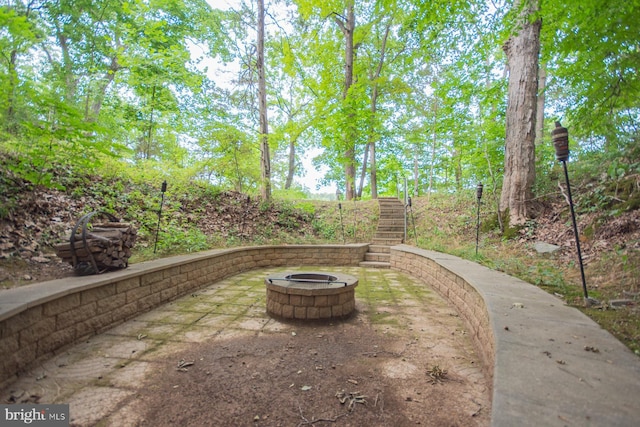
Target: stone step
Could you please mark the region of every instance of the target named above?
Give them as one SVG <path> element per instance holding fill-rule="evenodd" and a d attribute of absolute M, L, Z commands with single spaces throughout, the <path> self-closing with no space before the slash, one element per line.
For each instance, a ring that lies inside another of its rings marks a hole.
<path fill-rule="evenodd" d="M 361 267 L 368 268 L 376 268 L 389 269 L 390 267 L 390 263 L 386 262 L 367 261 L 363 261 L 359 263 L 360 268 Z"/>
<path fill-rule="evenodd" d="M 398 198 L 392 197 L 386 197 L 382 198 L 379 198 L 377 199 L 379 204 L 402 204 L 402 203 Z"/>
<path fill-rule="evenodd" d="M 377 231 L 374 237 L 377 238 L 390 240 L 403 240 L 404 238 L 404 230 L 400 230 L 402 231 Z"/>
<path fill-rule="evenodd" d="M 403 222 L 405 217 L 404 214 L 383 215 L 382 216 L 382 213 L 379 217 L 379 221 L 398 221 Z"/>
<path fill-rule="evenodd" d="M 404 233 L 404 224 L 398 225 L 384 225 L 378 224 L 377 228 L 377 232 L 397 232 Z"/>
<path fill-rule="evenodd" d="M 378 221 L 378 226 L 384 225 L 385 226 L 394 225 L 398 225 L 402 227 L 404 227 L 404 217 L 402 218 L 380 218 Z"/>
<path fill-rule="evenodd" d="M 367 252 L 364 259 L 365 261 L 384 262 L 390 262 L 390 253 L 379 253 Z"/>
<path fill-rule="evenodd" d="M 376 231 L 389 232 L 404 232 L 404 225 L 382 225 L 378 224 Z"/>
<path fill-rule="evenodd" d="M 390 239 L 374 237 L 371 242 L 375 245 L 395 246 L 396 245 L 401 244 L 403 239 Z"/>
<path fill-rule="evenodd" d="M 374 253 L 390 253 L 390 246 L 386 245 L 376 245 L 373 244 L 369 245 L 369 252 Z"/>
<path fill-rule="evenodd" d="M 395 206 L 397 205 L 392 205 L 394 206 L 380 206 L 379 211 L 382 217 L 383 214 L 396 213 L 403 215 L 404 215 L 405 210 L 403 206 L 401 205 Z"/>
<path fill-rule="evenodd" d="M 376 237 L 383 237 L 385 236 L 380 233 L 388 234 L 386 233 L 392 233 L 397 237 L 404 237 L 404 227 L 379 227 L 376 231 Z"/>

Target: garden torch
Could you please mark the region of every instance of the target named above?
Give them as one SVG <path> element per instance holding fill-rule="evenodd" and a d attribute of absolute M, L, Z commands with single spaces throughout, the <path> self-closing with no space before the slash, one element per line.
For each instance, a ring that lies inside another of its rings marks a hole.
<path fill-rule="evenodd" d="M 563 164 L 564 173 L 567 187 L 567 195 L 571 214 L 579 264 L 585 301 L 585 304 L 589 305 L 590 301 L 589 300 L 585 276 L 578 231 L 570 186 L 569 177 L 566 163 L 569 157 L 568 136 L 568 130 L 561 125 L 557 120 L 555 123 L 555 129 L 552 130 L 552 139 L 554 146 L 557 160 Z"/>
<path fill-rule="evenodd" d="M 342 231 L 343 243 L 344 244 L 346 243 L 344 229 L 343 221 L 342 216 L 342 205 L 340 201 L 338 205 L 339 210 L 340 222 Z"/>
<path fill-rule="evenodd" d="M 477 257 L 478 252 L 479 240 L 480 217 L 480 209 L 481 201 L 483 190 L 483 184 L 478 182 L 476 190 L 477 204 L 477 213 L 476 236 L 476 250 L 475 252 Z"/>
<path fill-rule="evenodd" d="M 345 244 L 346 243 L 345 236 L 343 220 L 342 215 L 342 203 L 340 202 L 342 194 L 339 188 L 336 188 L 336 200 L 339 202 L 338 205 L 339 212 L 340 222 L 342 232 L 343 244 Z"/>
<path fill-rule="evenodd" d="M 408 196 L 407 201 L 407 205 L 410 212 L 412 225 L 413 225 L 414 236 L 416 245 L 418 244 L 418 238 L 417 234 L 415 221 L 412 208 L 412 198 Z"/>
<path fill-rule="evenodd" d="M 161 187 L 161 200 L 160 207 L 158 211 L 158 221 L 156 233 L 156 237 L 154 247 L 154 253 L 156 253 L 157 247 L 158 238 L 162 211 L 164 199 L 164 193 L 166 192 L 167 188 L 167 184 L 166 180 L 164 180 Z"/>

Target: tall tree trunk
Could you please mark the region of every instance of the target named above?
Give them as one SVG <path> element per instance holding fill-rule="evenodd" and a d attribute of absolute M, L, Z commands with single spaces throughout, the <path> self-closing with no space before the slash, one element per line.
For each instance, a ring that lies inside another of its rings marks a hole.
<path fill-rule="evenodd" d="M 543 139 L 544 125 L 544 110 L 545 100 L 546 78 L 546 68 L 544 64 L 539 68 L 538 75 L 538 98 L 537 103 L 536 126 L 536 145 L 540 145 Z"/>
<path fill-rule="evenodd" d="M 292 137 L 289 143 L 288 162 L 288 171 L 285 185 L 285 189 L 290 189 L 293 182 L 295 171 L 295 162 L 296 158 L 295 151 L 295 139 Z"/>
<path fill-rule="evenodd" d="M 456 148 L 456 144 L 454 142 L 454 147 L 452 152 L 453 160 L 454 177 L 455 181 L 455 186 L 457 191 L 462 191 L 462 171 L 461 156 L 460 151 Z"/>
<path fill-rule="evenodd" d="M 501 210 L 509 212 L 509 224 L 514 225 L 521 225 L 528 219 L 533 192 L 532 188 L 535 180 L 535 130 L 537 103 L 537 89 L 541 20 L 531 20 L 539 8 L 539 0 L 516 0 L 513 7 L 520 10 L 519 21 L 515 34 L 510 37 L 503 47 L 507 57 L 509 69 L 508 100 L 506 118 L 505 162 L 503 186 L 501 196 Z M 520 1 L 526 2 L 523 8 Z"/>
<path fill-rule="evenodd" d="M 437 140 L 437 128 L 436 126 L 438 114 L 438 108 L 437 99 L 434 99 L 433 107 L 434 113 L 434 117 L 432 145 L 430 163 L 429 180 L 427 194 L 428 200 L 432 191 L 434 174 L 435 160 Z"/>
<path fill-rule="evenodd" d="M 304 131 L 311 126 L 312 121 L 308 121 L 291 133 L 290 134 L 288 158 L 288 168 L 286 181 L 285 185 L 285 189 L 290 189 L 292 185 L 295 174 L 296 168 L 296 150 L 297 142 Z M 286 128 L 290 127 L 289 125 L 294 122 L 295 118 L 295 114 L 289 111 L 288 116 L 288 122 L 285 126 Z"/>
<path fill-rule="evenodd" d="M 257 60 L 258 78 L 259 100 L 260 141 L 261 160 L 260 158 L 262 180 L 261 193 L 263 199 L 267 201 L 271 199 L 271 170 L 268 137 L 267 105 L 266 102 L 266 82 L 264 64 L 264 40 L 265 36 L 264 27 L 264 0 L 258 0 L 258 21 Z"/>
<path fill-rule="evenodd" d="M 413 194 L 416 198 L 419 194 L 419 164 L 418 145 L 416 142 L 414 150 L 413 166 L 414 184 Z"/>
<path fill-rule="evenodd" d="M 355 21 L 354 0 L 348 0 L 346 6 L 347 11 L 346 18 L 342 19 L 336 14 L 333 18 L 343 33 L 345 38 L 345 60 L 344 71 L 345 73 L 343 95 L 343 101 L 347 99 L 348 93 L 353 81 L 354 48 L 353 39 L 355 27 Z M 349 117 L 347 120 L 347 129 L 344 136 L 345 140 L 345 152 L 344 156 L 345 178 L 345 196 L 346 200 L 352 200 L 355 196 L 355 178 L 356 172 L 355 161 L 355 132 L 353 120 L 353 113 L 349 113 Z"/>
<path fill-rule="evenodd" d="M 17 60 L 17 49 L 13 49 L 11 52 L 8 70 L 8 80 L 7 101 L 7 105 L 5 123 L 5 130 L 10 134 L 17 135 L 17 124 L 15 118 L 15 106 L 16 100 L 15 100 L 18 76 L 16 68 Z"/>
<path fill-rule="evenodd" d="M 147 146 L 149 151 L 146 158 L 149 159 L 151 154 L 151 148 L 153 145 L 153 137 L 154 115 L 155 104 L 156 90 L 156 86 L 155 83 L 152 89 L 151 107 L 149 123 L 147 138 Z"/>
<path fill-rule="evenodd" d="M 378 89 L 378 80 L 385 62 L 386 50 L 387 42 L 390 31 L 391 23 L 391 19 L 386 26 L 380 50 L 380 58 L 375 73 L 371 78 L 374 84 L 371 102 L 371 107 L 372 115 L 374 119 L 377 111 L 377 100 L 379 92 Z M 371 193 L 372 199 L 378 199 L 377 186 L 376 155 L 376 140 L 372 137 L 369 143 L 371 150 L 371 160 L 370 175 Z M 373 129 L 371 135 L 374 136 Z"/>
<path fill-rule="evenodd" d="M 370 175 L 371 195 L 372 199 L 378 199 L 377 182 L 377 177 L 376 154 L 376 145 L 375 143 L 370 146 L 370 158 L 371 156 L 370 164 L 371 162 L 370 169 Z"/>
<path fill-rule="evenodd" d="M 241 173 L 239 164 L 238 155 L 239 144 L 235 143 L 233 148 L 234 162 L 236 177 L 235 186 L 235 190 L 240 193 L 244 192 L 243 191 L 242 184 L 242 173 Z"/>
<path fill-rule="evenodd" d="M 91 115 L 87 117 L 87 121 L 93 122 L 97 121 L 100 113 L 103 101 L 104 101 L 105 95 L 109 86 L 114 80 L 116 74 L 121 68 L 118 61 L 117 55 L 114 55 L 111 60 L 109 71 L 105 72 L 98 84 L 98 88 L 94 97 L 91 108 Z"/>
<path fill-rule="evenodd" d="M 357 198 L 361 198 L 362 196 L 364 184 L 364 180 L 366 173 L 369 155 L 370 150 L 371 146 L 371 140 L 365 147 L 364 155 L 363 156 L 363 160 L 358 188 L 357 189 Z M 370 137 L 370 141 L 372 137 L 370 133 L 369 139 Z"/>

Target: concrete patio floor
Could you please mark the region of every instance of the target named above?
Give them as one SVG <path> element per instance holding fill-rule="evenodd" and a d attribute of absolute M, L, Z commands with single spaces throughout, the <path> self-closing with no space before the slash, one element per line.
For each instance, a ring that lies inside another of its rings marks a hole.
<path fill-rule="evenodd" d="M 220 343 L 240 337 L 289 336 L 309 329 L 320 330 L 325 334 L 339 334 L 343 332 L 343 321 L 321 324 L 278 321 L 266 315 L 264 276 L 283 271 L 326 271 L 327 267 L 308 266 L 296 268 L 273 268 L 250 271 L 231 277 L 141 315 L 106 332 L 66 349 L 29 372 L 1 393 L 2 401 L 70 404 L 71 426 L 124 426 L 145 425 L 144 409 L 137 397 L 141 390 L 149 386 L 148 378 L 166 366 L 173 356 L 189 347 L 204 343 Z M 470 389 L 467 406 L 460 409 L 470 414 L 482 407 L 482 415 L 475 418 L 479 425 L 489 425 L 491 386 L 484 375 L 481 364 L 466 333 L 464 326 L 454 309 L 435 292 L 422 283 L 397 271 L 354 267 L 330 267 L 332 271 L 358 276 L 359 284 L 356 290 L 356 312 L 348 322 L 370 326 L 380 335 L 415 340 L 410 353 L 389 365 L 389 375 L 406 380 L 398 370 L 424 371 L 430 364 L 438 363 L 452 374 L 467 380 Z M 250 425 L 247 419 L 237 425 Z"/>

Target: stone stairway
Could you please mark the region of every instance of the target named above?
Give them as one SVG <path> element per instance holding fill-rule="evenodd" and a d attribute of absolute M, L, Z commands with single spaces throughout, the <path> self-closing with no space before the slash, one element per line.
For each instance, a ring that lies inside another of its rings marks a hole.
<path fill-rule="evenodd" d="M 390 268 L 390 247 L 402 243 L 404 239 L 404 225 L 405 209 L 402 203 L 399 199 L 391 197 L 378 199 L 380 213 L 376 233 L 371 244 L 369 246 L 368 251 L 365 255 L 365 260 L 359 264 L 361 267 L 374 268 Z"/>

